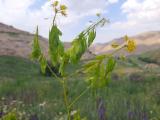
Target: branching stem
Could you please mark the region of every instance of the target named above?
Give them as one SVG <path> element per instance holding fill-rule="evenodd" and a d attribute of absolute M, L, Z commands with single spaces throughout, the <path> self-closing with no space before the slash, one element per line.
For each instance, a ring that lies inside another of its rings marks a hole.
<path fill-rule="evenodd" d="M 91 88 L 91 84 L 90 86 L 88 86 L 85 90 L 81 92 L 79 96 L 77 96 L 69 106 L 70 109 L 83 95 Z"/>

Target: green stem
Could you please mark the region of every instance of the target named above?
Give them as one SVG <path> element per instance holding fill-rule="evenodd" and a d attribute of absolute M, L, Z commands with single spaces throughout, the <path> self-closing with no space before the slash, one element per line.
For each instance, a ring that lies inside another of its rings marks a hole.
<path fill-rule="evenodd" d="M 70 120 L 70 111 L 68 97 L 68 92 L 66 82 L 64 78 L 63 80 L 63 91 L 64 97 L 64 101 L 67 111 L 68 120 Z"/>
<path fill-rule="evenodd" d="M 97 22 L 89 27 L 85 32 L 84 34 L 86 34 L 91 30 L 93 29 L 99 24 L 106 19 L 104 18 L 101 19 Z"/>
<path fill-rule="evenodd" d="M 68 106 L 69 104 L 67 94 L 67 87 L 66 82 L 64 78 L 60 78 L 56 75 L 48 64 L 47 65 L 47 66 L 49 69 L 52 75 L 52 77 L 55 77 L 56 79 L 57 80 L 61 83 L 63 87 L 63 91 L 64 101 L 67 111 L 68 116 L 68 120 L 70 120 L 70 108 Z"/>
<path fill-rule="evenodd" d="M 55 25 L 56 15 L 57 17 L 57 13 L 56 11 L 53 19 L 53 25 Z"/>
<path fill-rule="evenodd" d="M 113 55 L 122 49 L 126 47 L 126 45 L 124 45 L 120 47 L 111 53 L 110 55 Z"/>
<path fill-rule="evenodd" d="M 49 64 L 47 62 L 47 67 L 48 67 L 52 75 L 52 77 L 55 77 L 57 81 L 58 80 L 60 83 L 63 83 L 62 79 L 59 78 L 53 71 Z"/>
<path fill-rule="evenodd" d="M 73 101 L 69 106 L 70 109 L 83 95 L 91 88 L 91 85 L 89 86 L 83 91 L 82 91 L 80 95 L 76 97 Z"/>

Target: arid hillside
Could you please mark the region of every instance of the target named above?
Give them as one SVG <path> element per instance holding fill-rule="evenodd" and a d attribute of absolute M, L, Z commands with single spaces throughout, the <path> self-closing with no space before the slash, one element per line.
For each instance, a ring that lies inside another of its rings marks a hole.
<path fill-rule="evenodd" d="M 31 52 L 32 45 L 32 41 L 34 37 L 34 35 L 30 33 L 25 31 L 19 30 L 11 26 L 6 25 L 2 23 L 0 23 L 0 55 L 1 55 L 18 56 L 28 58 Z M 40 41 L 41 45 L 42 48 L 45 53 L 46 56 L 48 52 L 48 43 L 47 39 L 42 37 L 43 36 L 39 36 Z M 91 58 L 95 56 L 89 51 L 88 51 L 84 54 L 83 59 Z M 70 47 L 70 43 L 64 43 L 65 47 L 66 48 Z"/>
<path fill-rule="evenodd" d="M 10 26 L 0 23 L 0 55 L 10 55 L 14 56 L 29 57 L 29 55 L 31 52 L 32 42 L 34 35 L 24 31 L 13 28 L 15 27 Z M 40 39 L 42 48 L 47 52 L 46 50 L 47 44 L 47 40 L 45 38 L 41 37 L 39 37 Z"/>
<path fill-rule="evenodd" d="M 139 34 L 135 36 L 131 36 L 131 38 L 132 38 L 136 41 L 137 47 L 135 52 L 131 54 L 139 54 L 149 51 L 155 50 L 159 48 L 160 48 L 160 31 L 150 31 L 152 32 L 147 32 Z M 123 38 L 119 38 L 117 39 L 116 39 L 108 43 L 102 44 L 96 44 L 91 47 L 91 51 L 92 51 L 97 54 L 102 54 L 107 53 L 112 51 L 114 49 L 111 46 L 111 44 L 115 42 L 118 43 L 123 43 Z M 124 54 L 124 51 L 121 51 L 121 53 L 123 52 Z M 128 54 L 126 53 L 125 53 L 126 55 Z"/>
<path fill-rule="evenodd" d="M 34 35 L 30 33 L 25 31 L 19 30 L 11 26 L 6 25 L 2 23 L 0 23 L 0 55 L 4 55 L 19 56 L 23 57 L 28 58 L 31 52 L 32 44 L 32 42 Z M 134 36 L 131 37 L 134 39 L 135 39 L 137 46 L 136 51 L 131 55 L 136 54 L 140 54 L 149 51 L 155 50 L 159 48 L 160 48 L 160 31 L 151 31 L 153 32 L 148 32 L 144 33 Z M 94 54 L 103 54 L 111 52 L 113 49 L 110 45 L 114 42 L 121 43 L 123 42 L 123 38 L 118 38 L 108 43 L 100 44 L 95 44 L 92 46 L 91 46 L 90 50 L 87 51 L 83 57 L 85 59 L 91 58 L 95 56 Z M 47 55 L 48 52 L 47 47 L 48 49 L 48 44 L 47 39 L 42 37 L 43 36 L 39 36 L 40 42 L 43 49 L 46 55 Z M 69 42 L 65 42 L 64 44 L 66 49 L 67 48 L 70 47 L 70 43 Z M 121 51 L 121 53 L 125 53 L 126 55 L 128 54 L 124 51 Z"/>

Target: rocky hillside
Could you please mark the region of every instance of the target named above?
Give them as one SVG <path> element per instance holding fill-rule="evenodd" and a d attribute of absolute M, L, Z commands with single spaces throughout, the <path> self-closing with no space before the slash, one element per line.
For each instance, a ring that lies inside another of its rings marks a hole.
<path fill-rule="evenodd" d="M 25 31 L 19 30 L 11 26 L 6 25 L 2 23 L 0 23 L 0 55 L 18 56 L 28 58 L 31 52 L 32 45 L 32 41 L 34 37 L 34 35 L 30 33 Z M 46 55 L 47 55 L 48 52 L 47 47 L 48 49 L 48 44 L 47 39 L 40 36 L 39 37 L 41 46 Z M 90 52 L 88 50 L 83 57 L 85 59 L 91 58 L 95 56 Z M 66 48 L 70 47 L 70 43 L 64 43 Z"/>
<path fill-rule="evenodd" d="M 160 31 L 150 31 L 152 32 L 147 32 L 134 36 L 130 37 L 133 38 L 136 42 L 137 46 L 136 51 L 132 54 L 139 54 L 149 51 L 155 50 L 159 48 L 160 48 Z M 97 54 L 102 54 L 107 53 L 112 51 L 114 49 L 111 46 L 112 43 L 114 42 L 121 43 L 123 42 L 123 38 L 118 38 L 120 39 L 116 39 L 108 43 L 102 44 L 95 44 L 95 45 L 91 47 L 91 51 L 92 51 Z M 125 51 L 121 51 L 121 53 L 123 52 Z M 127 54 L 126 52 L 125 54 Z"/>
<path fill-rule="evenodd" d="M 0 55 L 10 55 L 14 56 L 29 57 L 29 55 L 31 52 L 32 42 L 34 35 L 24 31 L 20 30 L 17 29 L 11 26 L 10 26 L 0 23 Z M 45 51 L 46 53 L 47 42 L 45 38 L 41 37 L 40 38 L 39 36 L 42 47 Z"/>
<path fill-rule="evenodd" d="M 2 23 L 0 23 L 0 55 L 6 55 L 19 56 L 23 57 L 28 58 L 31 52 L 32 44 L 32 42 L 34 35 L 30 33 L 25 31 L 19 30 L 11 26 L 6 25 Z M 140 54 L 149 51 L 155 50 L 159 48 L 160 48 L 160 31 L 151 31 L 153 32 L 148 32 L 137 35 L 131 37 L 136 40 L 137 47 L 136 51 L 133 53 L 131 54 Z M 95 44 L 87 51 L 83 57 L 85 59 L 92 58 L 96 55 L 93 54 L 103 54 L 111 52 L 113 49 L 110 45 L 114 42 L 122 43 L 123 42 L 123 38 L 118 38 L 120 39 L 116 39 L 108 43 L 99 44 Z M 39 37 L 42 48 L 46 55 L 47 55 L 48 51 L 47 52 L 48 44 L 47 39 L 40 36 Z M 70 43 L 64 42 L 65 48 L 66 48 L 70 47 Z M 126 55 L 128 54 L 124 51 L 121 51 L 121 53 L 125 53 Z"/>

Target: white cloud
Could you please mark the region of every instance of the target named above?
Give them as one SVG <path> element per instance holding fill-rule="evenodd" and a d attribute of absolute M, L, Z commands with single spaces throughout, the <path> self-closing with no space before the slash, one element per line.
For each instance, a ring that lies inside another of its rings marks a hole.
<path fill-rule="evenodd" d="M 112 3 L 117 3 L 119 1 L 117 0 L 108 0 L 108 2 L 114 4 Z"/>
<path fill-rule="evenodd" d="M 126 20 L 121 21 L 117 21 L 113 23 L 112 22 L 109 26 L 105 27 L 101 34 L 101 38 L 103 37 L 105 38 L 104 34 L 106 33 L 106 37 L 110 38 L 108 39 L 110 40 L 116 37 L 120 37 L 126 34 L 130 35 L 134 35 L 143 32 L 156 30 L 160 30 L 160 0 L 127 0 L 122 4 L 121 8 L 123 15 L 127 16 L 126 17 Z"/>
<path fill-rule="evenodd" d="M 14 22 L 16 22 L 16 18 L 18 22 L 19 17 L 20 18 L 25 16 L 23 15 L 26 14 L 27 10 L 27 8 L 35 1 L 33 0 L 23 0 L 25 1 L 16 0 L 12 1 L 8 0 L 0 0 L 0 12 L 1 10 L 0 15 L 0 20 L 2 21 L 9 22 L 9 23 L 13 21 Z"/>
<path fill-rule="evenodd" d="M 38 9 L 30 10 L 30 6 L 32 6 L 39 0 L 0 0 L 0 22 L 4 22 L 4 23 L 12 25 L 18 28 L 32 32 L 34 31 L 36 25 L 39 25 L 40 29 L 42 35 L 47 37 L 50 24 L 51 24 L 51 19 L 53 15 L 51 14 L 52 12 L 49 1 L 45 1 L 47 2 Z M 71 1 L 65 0 L 58 0 L 61 2 L 68 5 L 68 13 L 69 13 L 67 18 L 62 18 L 64 19 L 59 18 L 58 22 L 65 30 L 66 28 L 66 26 L 69 30 L 74 27 L 75 27 L 76 23 L 78 24 L 82 24 L 78 22 L 80 21 L 80 20 L 88 16 L 92 16 L 96 14 L 98 12 L 106 12 L 106 7 L 110 4 L 112 4 L 118 1 L 119 0 L 100 0 L 97 2 L 96 2 L 92 0 L 80 0 L 82 1 L 76 0 Z M 49 20 L 45 20 L 44 18 L 50 18 Z"/>
<path fill-rule="evenodd" d="M 159 29 L 160 23 L 160 0 L 126 0 L 121 7 L 122 12 L 125 17 L 126 15 L 126 20 L 122 21 L 117 21 L 111 24 L 100 31 L 98 37 L 98 42 L 106 41 L 104 40 L 107 36 L 107 41 L 113 39 L 115 37 L 119 37 L 125 34 L 127 34 L 132 35 L 140 32 Z M 48 36 L 49 26 L 51 25 L 53 13 L 49 2 L 47 1 L 38 9 L 31 10 L 29 6 L 34 6 L 35 2 L 38 2 L 38 0 L 0 0 L 0 22 L 4 22 L 4 23 L 12 25 L 18 28 L 32 32 L 36 30 L 35 29 L 36 25 L 39 25 L 41 35 L 45 36 L 46 37 Z M 98 12 L 106 13 L 108 5 L 110 5 L 118 2 L 118 0 L 99 0 L 96 2 L 92 0 L 71 0 L 73 1 L 65 0 L 58 0 L 62 3 L 66 4 L 68 7 L 68 17 L 66 18 L 60 18 L 58 19 L 58 23 L 65 32 L 64 36 L 67 40 L 70 39 L 75 31 L 78 31 L 76 26 L 79 25 L 85 26 L 84 22 L 85 18 L 93 16 Z M 51 18 L 47 20 L 43 18 Z M 69 34 L 73 34 L 70 37 Z"/>
<path fill-rule="evenodd" d="M 160 20 L 160 0 L 142 0 L 144 1 L 136 0 L 128 0 L 123 4 L 122 8 L 123 12 L 127 14 L 128 19 L 133 21 L 133 20 L 138 22 L 136 23 L 142 23 L 146 22 L 144 23 L 151 22 L 159 22 Z"/>

